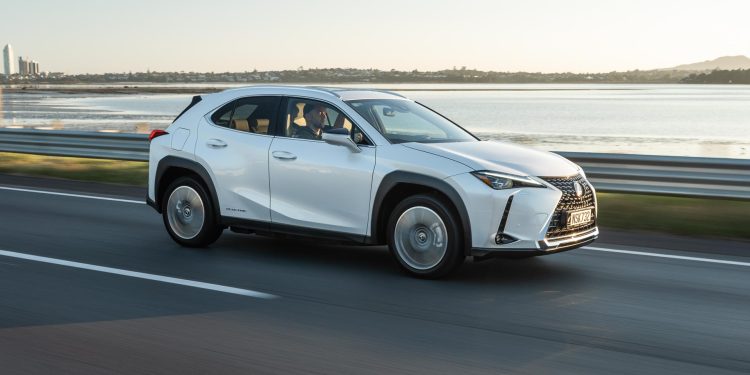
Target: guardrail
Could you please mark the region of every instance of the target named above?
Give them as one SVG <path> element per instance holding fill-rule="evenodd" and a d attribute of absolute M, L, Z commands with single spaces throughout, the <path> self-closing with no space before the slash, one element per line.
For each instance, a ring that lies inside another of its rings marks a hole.
<path fill-rule="evenodd" d="M 750 160 L 740 159 L 665 156 L 618 154 L 558 152 L 562 156 L 574 161 L 582 167 L 597 191 L 610 192 L 652 194 L 671 195 L 710 198 L 750 199 Z"/>
<path fill-rule="evenodd" d="M 655 194 L 710 198 L 750 199 L 750 160 L 736 159 L 638 155 L 566 152 L 557 153 L 581 165 L 598 191 L 628 193 Z M 55 131 L 20 129 L 0 129 L 0 151 L 59 156 L 68 156 L 140 161 L 147 161 L 149 149 L 146 134 L 124 134 L 99 132 Z"/>
<path fill-rule="evenodd" d="M 0 129 L 0 151 L 57 156 L 67 156 L 96 158 L 137 161 L 148 161 L 149 147 L 146 134 L 134 134 L 99 132 L 64 131 L 48 130 L 16 129 Z"/>

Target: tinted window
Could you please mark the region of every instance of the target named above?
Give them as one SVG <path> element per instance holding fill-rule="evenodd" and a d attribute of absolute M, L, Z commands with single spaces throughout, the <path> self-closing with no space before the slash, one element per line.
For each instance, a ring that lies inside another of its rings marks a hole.
<path fill-rule="evenodd" d="M 212 115 L 211 119 L 214 124 L 224 127 L 228 127 L 231 119 L 232 112 L 236 104 L 235 102 L 231 102 L 218 110 Z"/>
<path fill-rule="evenodd" d="M 238 99 L 222 107 L 214 113 L 211 117 L 212 122 L 216 125 L 236 130 L 260 134 L 268 134 L 272 123 L 275 119 L 280 97 L 247 97 Z"/>
<path fill-rule="evenodd" d="M 357 126 L 353 124 L 349 118 L 335 107 L 329 104 L 322 102 L 313 100 L 290 98 L 287 103 L 282 123 L 284 127 L 280 135 L 288 137 L 317 140 L 321 140 L 322 133 L 328 129 L 341 128 L 347 129 L 354 142 L 361 145 L 371 145 L 364 134 Z"/>

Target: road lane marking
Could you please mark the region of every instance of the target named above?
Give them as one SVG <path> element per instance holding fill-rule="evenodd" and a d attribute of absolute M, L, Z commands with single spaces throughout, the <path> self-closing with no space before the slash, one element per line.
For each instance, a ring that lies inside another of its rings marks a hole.
<path fill-rule="evenodd" d="M 161 282 L 226 293 L 264 299 L 270 299 L 277 298 L 277 296 L 261 292 L 250 290 L 202 282 L 171 277 L 126 270 L 58 259 L 15 252 L 4 250 L 0 250 L 0 256 L 8 257 L 52 264 L 118 275 Z"/>
<path fill-rule="evenodd" d="M 4 190 L 35 193 L 52 195 L 74 197 L 92 199 L 111 201 L 127 203 L 140 204 L 145 204 L 145 201 L 115 198 L 77 194 L 57 192 L 41 190 L 18 188 L 0 186 L 0 190 Z"/>
<path fill-rule="evenodd" d="M 656 257 L 674 259 L 694 261 L 710 263 L 744 266 L 750 266 L 750 262 L 744 262 L 724 260 L 708 258 L 694 257 L 674 255 L 636 251 L 612 249 L 606 248 L 585 246 L 581 249 L 595 251 L 616 253 Z"/>

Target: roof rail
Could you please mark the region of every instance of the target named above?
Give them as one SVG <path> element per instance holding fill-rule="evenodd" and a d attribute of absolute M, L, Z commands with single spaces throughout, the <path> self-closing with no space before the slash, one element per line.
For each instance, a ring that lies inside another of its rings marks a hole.
<path fill-rule="evenodd" d="M 403 98 L 406 98 L 406 96 L 396 93 L 397 92 L 381 89 L 368 89 L 371 91 L 375 91 L 389 94 Z"/>
<path fill-rule="evenodd" d="M 308 88 L 315 89 L 327 92 L 340 98 L 341 96 L 336 92 L 341 91 L 372 91 L 384 93 L 396 96 L 403 98 L 407 98 L 405 96 L 392 91 L 382 89 L 366 88 L 337 87 L 317 86 L 304 86 Z"/>
<path fill-rule="evenodd" d="M 340 95 L 335 92 L 334 90 L 335 88 L 323 86 L 304 86 L 305 88 L 314 89 L 326 92 L 336 96 L 336 97 L 340 98 Z"/>

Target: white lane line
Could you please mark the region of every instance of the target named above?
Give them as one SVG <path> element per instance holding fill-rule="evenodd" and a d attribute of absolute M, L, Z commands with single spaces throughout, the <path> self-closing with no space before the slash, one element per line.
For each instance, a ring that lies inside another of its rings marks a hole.
<path fill-rule="evenodd" d="M 750 266 L 750 262 L 744 262 L 705 258 L 674 255 L 636 251 L 612 249 L 607 248 L 593 247 L 586 246 L 581 249 L 589 250 L 634 255 L 649 256 L 654 257 L 675 259 L 684 260 L 713 263 L 742 266 Z"/>
<path fill-rule="evenodd" d="M 176 278 L 139 272 L 82 263 L 15 252 L 3 250 L 0 250 L 0 256 L 15 258 L 58 265 L 69 267 L 89 270 L 106 273 L 173 284 L 239 295 L 264 299 L 272 299 L 278 297 L 274 295 L 256 291 L 190 280 Z"/>
<path fill-rule="evenodd" d="M 111 201 L 127 203 L 140 204 L 145 204 L 145 201 L 115 198 L 96 196 L 77 194 L 57 192 L 40 190 L 29 189 L 0 186 L 0 190 L 4 190 L 35 193 L 52 195 L 74 197 L 92 199 Z"/>

